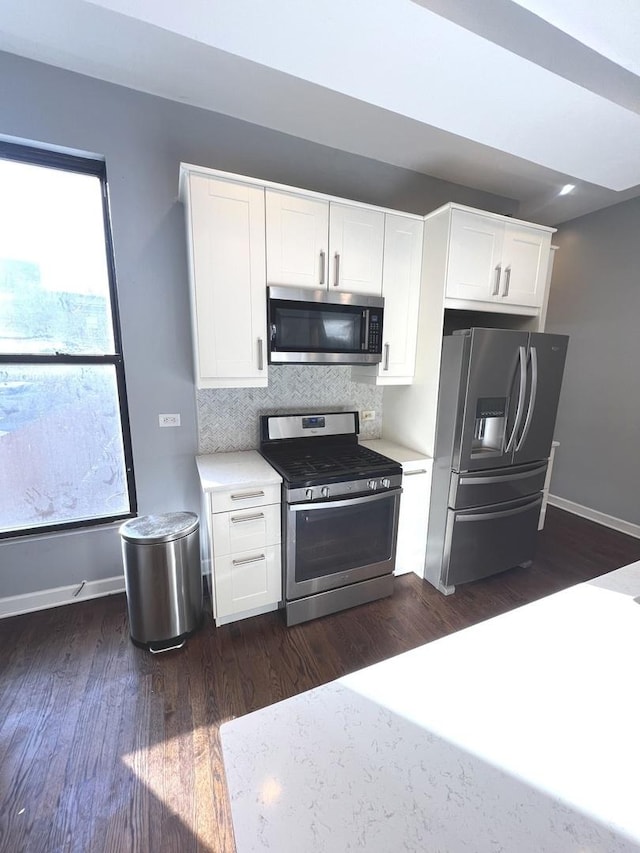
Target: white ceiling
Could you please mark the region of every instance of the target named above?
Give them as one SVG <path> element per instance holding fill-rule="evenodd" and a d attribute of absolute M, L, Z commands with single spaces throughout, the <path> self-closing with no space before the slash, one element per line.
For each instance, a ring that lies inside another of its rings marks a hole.
<path fill-rule="evenodd" d="M 171 99 L 220 112 L 313 141 L 519 200 L 521 217 L 553 224 L 640 194 L 640 4 L 633 0 L 482 0 L 277 0 L 28 0 L 6 0 L 0 7 L 0 49 Z M 574 193 L 560 197 L 558 191 L 566 183 L 577 184 Z"/>

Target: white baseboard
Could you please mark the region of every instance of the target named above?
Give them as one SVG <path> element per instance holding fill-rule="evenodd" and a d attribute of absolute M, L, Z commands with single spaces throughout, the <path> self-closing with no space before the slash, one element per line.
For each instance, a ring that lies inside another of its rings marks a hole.
<path fill-rule="evenodd" d="M 640 525 L 635 524 L 606 514 L 563 498 L 550 494 L 548 498 L 548 503 L 554 506 L 631 536 L 640 538 Z"/>
<path fill-rule="evenodd" d="M 49 589 L 0 599 L 0 619 L 49 608 L 118 593 L 125 591 L 124 574 L 120 576 L 85 582 L 83 586 L 79 584 Z"/>

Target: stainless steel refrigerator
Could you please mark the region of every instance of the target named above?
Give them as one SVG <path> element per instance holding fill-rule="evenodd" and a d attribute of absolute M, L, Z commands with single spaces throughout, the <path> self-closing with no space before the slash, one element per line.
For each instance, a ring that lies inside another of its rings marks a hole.
<path fill-rule="evenodd" d="M 555 423 L 568 340 L 564 335 L 495 329 L 473 328 L 443 338 L 433 479 L 429 516 L 425 578 L 446 594 L 454 593 L 456 584 L 483 578 L 518 565 L 530 564 L 534 556 L 543 488 Z"/>

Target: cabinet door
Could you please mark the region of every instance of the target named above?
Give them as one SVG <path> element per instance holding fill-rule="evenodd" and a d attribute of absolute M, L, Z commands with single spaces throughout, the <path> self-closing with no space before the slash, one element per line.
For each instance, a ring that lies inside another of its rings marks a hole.
<path fill-rule="evenodd" d="M 501 258 L 504 224 L 500 221 L 465 211 L 453 210 L 452 213 L 445 297 L 472 300 L 491 301 L 499 292 L 502 271 Z"/>
<path fill-rule="evenodd" d="M 209 178 L 198 175 L 190 175 L 189 212 L 196 363 L 196 380 L 198 387 L 239 387 L 267 385 L 266 357 L 264 349 L 266 340 L 265 228 L 263 189 Z"/>
<path fill-rule="evenodd" d="M 415 371 L 415 365 L 422 254 L 423 222 L 403 216 L 386 214 L 385 227 L 382 293 L 385 299 L 383 329 L 383 360 L 378 369 L 379 377 L 391 380 L 400 377 L 412 378 Z"/>
<path fill-rule="evenodd" d="M 266 248 L 267 284 L 286 285 L 308 288 L 326 288 L 328 280 L 328 227 L 329 203 L 267 189 L 266 194 Z"/>
<path fill-rule="evenodd" d="M 337 287 L 348 292 L 382 295 L 382 278 L 385 214 L 378 210 L 331 203 L 329 225 L 329 288 Z"/>
<path fill-rule="evenodd" d="M 549 260 L 551 236 L 549 232 L 516 224 L 506 223 L 502 253 L 503 278 L 500 291 L 501 299 L 509 303 L 535 307 L 541 307 L 543 301 Z"/>
<path fill-rule="evenodd" d="M 420 577 L 424 577 L 424 567 L 426 552 L 427 533 L 431 476 L 431 463 L 429 462 L 422 467 L 403 470 L 402 492 L 400 507 L 395 574 L 398 575 L 413 572 Z"/>
<path fill-rule="evenodd" d="M 216 619 L 220 619 L 277 603 L 281 600 L 281 572 L 280 545 L 266 547 L 252 551 L 239 552 L 215 558 Z"/>

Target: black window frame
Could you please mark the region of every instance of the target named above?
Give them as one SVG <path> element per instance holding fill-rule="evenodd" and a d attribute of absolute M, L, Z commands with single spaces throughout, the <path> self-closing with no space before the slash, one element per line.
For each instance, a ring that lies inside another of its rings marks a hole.
<path fill-rule="evenodd" d="M 107 525 L 137 516 L 137 498 L 135 484 L 132 447 L 117 291 L 106 165 L 104 160 L 64 153 L 32 146 L 0 141 L 0 159 L 94 176 L 100 180 L 104 235 L 114 349 L 113 354 L 97 355 L 75 355 L 63 353 L 49 354 L 0 354 L 0 367 L 4 364 L 28 364 L 113 365 L 115 369 L 120 419 L 122 433 L 129 511 L 125 513 L 50 524 L 45 524 L 13 530 L 0 531 L 0 540 Z"/>

